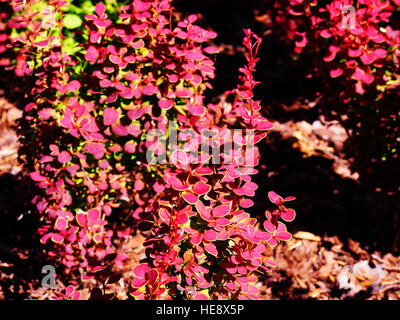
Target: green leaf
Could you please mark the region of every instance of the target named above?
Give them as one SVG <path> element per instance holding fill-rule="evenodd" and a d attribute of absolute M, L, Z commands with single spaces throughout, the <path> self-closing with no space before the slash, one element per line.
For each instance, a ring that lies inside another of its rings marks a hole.
<path fill-rule="evenodd" d="M 63 19 L 64 25 L 66 28 L 71 29 L 77 28 L 81 26 L 82 22 L 81 18 L 77 15 L 73 14 L 66 14 Z"/>

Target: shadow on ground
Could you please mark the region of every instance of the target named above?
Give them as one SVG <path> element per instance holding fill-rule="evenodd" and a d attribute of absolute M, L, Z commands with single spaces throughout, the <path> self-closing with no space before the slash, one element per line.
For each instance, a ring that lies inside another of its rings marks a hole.
<path fill-rule="evenodd" d="M 29 179 L 19 174 L 17 175 L 5 174 L 0 176 L 0 294 L 4 295 L 0 299 L 23 299 L 28 298 L 33 286 L 37 285 L 41 276 L 41 268 L 45 263 L 41 252 L 40 243 L 35 233 L 39 224 L 38 218 L 30 204 L 35 189 Z"/>
<path fill-rule="evenodd" d="M 296 219 L 292 222 L 287 224 L 289 229 L 293 232 L 300 230 L 308 231 L 320 235 L 338 236 L 345 245 L 349 239 L 360 242 L 362 246 L 369 251 L 377 250 L 389 252 L 393 241 L 393 235 L 390 231 L 393 223 L 388 219 L 384 222 L 373 215 L 370 210 L 372 203 L 371 194 L 364 189 L 358 182 L 348 178 L 344 178 L 334 172 L 332 167 L 333 161 L 320 156 L 303 157 L 303 154 L 292 146 L 296 138 L 283 140 L 278 132 L 271 132 L 265 142 L 259 145 L 261 154 L 260 171 L 254 180 L 259 186 L 255 199 L 255 205 L 251 210 L 254 216 L 261 216 L 271 205 L 267 197 L 268 191 L 273 190 L 284 196 L 293 195 L 297 198 L 291 205 L 297 212 Z M 381 231 L 386 229 L 386 233 Z"/>

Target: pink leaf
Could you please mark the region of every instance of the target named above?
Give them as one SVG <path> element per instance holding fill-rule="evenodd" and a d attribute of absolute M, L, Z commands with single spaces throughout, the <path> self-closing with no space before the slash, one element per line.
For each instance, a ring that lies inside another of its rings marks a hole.
<path fill-rule="evenodd" d="M 108 126 L 113 124 L 117 121 L 119 117 L 119 112 L 112 108 L 105 108 L 103 111 L 103 122 L 105 126 Z"/>
<path fill-rule="evenodd" d="M 82 213 L 78 213 L 76 216 L 76 219 L 78 223 L 81 227 L 84 227 L 86 224 L 86 215 Z"/>
<path fill-rule="evenodd" d="M 140 39 L 137 41 L 132 43 L 131 46 L 135 49 L 139 49 L 143 48 L 145 44 L 143 40 L 141 39 Z"/>
<path fill-rule="evenodd" d="M 173 104 L 173 101 L 171 100 L 165 99 L 161 99 L 158 104 L 161 109 L 167 110 L 171 108 Z"/>
<path fill-rule="evenodd" d="M 361 56 L 361 60 L 363 63 L 367 65 L 372 63 L 374 60 L 374 55 L 372 54 L 366 54 L 366 53 Z"/>
<path fill-rule="evenodd" d="M 209 167 L 203 167 L 205 166 L 201 167 L 197 169 L 196 168 L 196 173 L 200 175 L 209 175 L 213 173 L 213 170 Z"/>
<path fill-rule="evenodd" d="M 190 204 L 194 204 L 198 201 L 198 197 L 194 194 L 190 192 L 184 192 L 183 191 L 182 196 L 186 202 L 188 202 Z"/>
<path fill-rule="evenodd" d="M 386 50 L 385 50 L 381 48 L 377 49 L 373 52 L 373 54 L 376 60 L 377 59 L 381 59 L 386 57 L 387 55 L 387 54 Z"/>
<path fill-rule="evenodd" d="M 200 115 L 204 114 L 205 110 L 205 107 L 201 105 L 195 105 L 189 104 L 188 106 L 188 110 L 189 110 L 191 114 L 196 115 Z"/>
<path fill-rule="evenodd" d="M 87 151 L 93 155 L 94 155 L 95 159 L 97 159 L 97 160 L 103 157 L 105 150 L 104 144 L 101 143 L 89 142 L 86 146 Z"/>
<path fill-rule="evenodd" d="M 219 52 L 219 49 L 213 46 L 208 46 L 210 47 L 207 47 L 203 50 L 207 53 L 210 54 L 214 54 Z"/>
<path fill-rule="evenodd" d="M 192 94 L 192 92 L 187 88 L 183 88 L 185 89 L 180 90 L 175 93 L 177 97 L 186 98 L 190 97 Z"/>
<path fill-rule="evenodd" d="M 71 158 L 70 154 L 66 151 L 62 151 L 58 156 L 58 161 L 63 164 L 66 163 L 68 163 L 71 159 Z"/>
<path fill-rule="evenodd" d="M 192 235 L 191 234 L 190 239 L 191 243 L 196 246 L 196 245 L 200 244 L 200 243 L 202 240 L 202 235 L 200 233 L 196 233 Z"/>
<path fill-rule="evenodd" d="M 158 88 L 156 86 L 150 85 L 146 85 L 148 86 L 143 86 L 142 89 L 142 93 L 145 95 L 151 96 L 152 95 L 155 93 L 159 92 Z"/>
<path fill-rule="evenodd" d="M 213 217 L 223 217 L 227 215 L 230 211 L 231 210 L 230 206 L 226 205 L 222 205 L 215 207 L 213 210 Z"/>
<path fill-rule="evenodd" d="M 320 33 L 321 37 L 325 38 L 329 38 L 333 35 L 326 29 L 322 30 Z"/>
<path fill-rule="evenodd" d="M 34 43 L 35 46 L 41 47 L 45 47 L 49 45 L 50 39 L 49 37 L 48 39 Z"/>
<path fill-rule="evenodd" d="M 170 156 L 170 159 L 171 163 L 176 164 L 180 163 L 183 164 L 189 164 L 189 159 L 188 155 L 185 151 L 181 150 L 174 150 Z"/>
<path fill-rule="evenodd" d="M 79 81 L 78 80 L 74 80 L 69 83 L 68 83 L 67 87 L 67 91 L 73 92 L 80 89 L 81 85 Z"/>
<path fill-rule="evenodd" d="M 349 48 L 348 53 L 349 56 L 352 57 L 358 57 L 361 53 L 362 51 L 361 46 L 356 49 L 353 49 Z"/>
<path fill-rule="evenodd" d="M 278 221 L 277 228 L 277 229 L 274 236 L 276 239 L 283 240 L 287 240 L 291 239 L 291 234 L 286 231 L 286 227 L 283 223 L 279 222 Z"/>
<path fill-rule="evenodd" d="M 30 173 L 30 176 L 32 180 L 37 182 L 41 182 L 46 180 L 46 178 L 41 175 L 39 171 L 35 171 L 35 172 Z"/>
<path fill-rule="evenodd" d="M 268 194 L 268 198 L 269 198 L 271 202 L 277 205 L 279 205 L 281 203 L 282 199 L 282 197 L 278 196 L 274 191 L 270 191 Z"/>
<path fill-rule="evenodd" d="M 264 232 L 256 232 L 255 234 L 255 238 L 260 241 L 266 241 L 270 239 L 272 237 L 271 234 Z"/>
<path fill-rule="evenodd" d="M 192 190 L 197 194 L 200 195 L 206 194 L 211 190 L 211 186 L 201 181 L 195 184 Z"/>
<path fill-rule="evenodd" d="M 284 199 L 285 202 L 292 201 L 296 199 L 294 196 L 289 196 L 285 198 Z"/>
<path fill-rule="evenodd" d="M 216 222 L 215 220 L 216 224 L 217 224 L 221 226 L 226 226 L 230 224 L 230 220 L 226 218 L 218 218 L 217 220 L 216 218 Z"/>
<path fill-rule="evenodd" d="M 95 11 L 99 17 L 103 17 L 104 14 L 106 9 L 105 5 L 103 3 L 99 2 L 100 3 L 97 3 L 95 7 Z"/>
<path fill-rule="evenodd" d="M 47 239 L 50 239 L 52 235 L 51 233 L 46 233 L 48 234 L 43 235 L 40 240 L 41 243 L 44 244 L 49 240 Z"/>
<path fill-rule="evenodd" d="M 191 22 L 191 24 L 197 20 L 197 16 L 193 14 L 192 14 L 190 16 L 189 14 L 188 20 L 190 24 Z"/>
<path fill-rule="evenodd" d="M 343 70 L 339 68 L 335 69 L 330 70 L 330 75 L 333 79 L 334 78 L 338 77 L 343 74 Z"/>
<path fill-rule="evenodd" d="M 268 241 L 267 239 L 267 243 L 271 246 L 275 246 L 279 243 L 278 242 L 275 238 L 271 237 Z"/>
<path fill-rule="evenodd" d="M 284 232 L 277 233 L 275 237 L 276 238 L 280 240 L 284 240 L 285 241 L 290 240 L 292 236 L 291 235 L 289 232 L 284 231 Z"/>
<path fill-rule="evenodd" d="M 289 209 L 286 208 L 285 210 L 281 212 L 281 215 L 282 219 L 288 222 L 292 221 L 293 219 L 294 221 L 295 216 L 295 212 L 294 210 L 289 208 Z"/>
<path fill-rule="evenodd" d="M 252 90 L 240 90 L 238 89 L 237 91 L 240 96 L 244 99 L 251 99 L 253 95 L 251 91 Z"/>
<path fill-rule="evenodd" d="M 53 233 L 51 237 L 51 240 L 56 243 L 59 243 L 63 242 L 63 238 L 60 234 L 54 233 Z"/>
<path fill-rule="evenodd" d="M 136 266 L 134 270 L 135 275 L 140 278 L 144 278 L 146 274 L 150 271 L 150 267 L 146 264 L 141 264 L 137 266 Z"/>
<path fill-rule="evenodd" d="M 178 214 L 176 220 L 177 223 L 183 225 L 187 223 L 189 219 L 188 215 L 185 213 L 180 213 L 182 214 Z"/>
<path fill-rule="evenodd" d="M 139 278 L 135 279 L 131 282 L 131 286 L 134 288 L 140 288 L 146 285 L 148 281 L 144 279 L 137 279 Z"/>
<path fill-rule="evenodd" d="M 276 226 L 269 221 L 267 220 L 265 220 L 263 224 L 265 230 L 271 233 L 272 231 L 273 233 L 276 229 Z"/>
<path fill-rule="evenodd" d="M 45 108 L 45 109 L 39 111 L 38 114 L 43 120 L 47 120 L 51 118 L 53 115 L 53 109 L 49 108 Z"/>
<path fill-rule="evenodd" d="M 176 189 L 174 190 L 182 191 L 186 190 L 190 187 L 187 185 L 182 183 L 179 179 L 175 177 L 171 177 L 168 181 L 169 184 L 171 184 L 172 188 Z"/>
<path fill-rule="evenodd" d="M 249 207 L 253 206 L 254 203 L 251 199 L 245 198 L 241 200 L 240 199 L 239 205 L 244 208 L 249 208 Z"/>
<path fill-rule="evenodd" d="M 129 141 L 127 142 L 126 142 L 124 146 L 124 150 L 128 153 L 131 154 L 135 153 L 136 149 L 136 144 L 134 142 L 130 141 Z"/>
<path fill-rule="evenodd" d="M 217 234 L 214 229 L 210 229 L 206 231 L 203 235 L 203 239 L 207 241 L 212 242 L 216 240 L 217 240 Z"/>
<path fill-rule="evenodd" d="M 361 95 L 365 93 L 365 89 L 364 89 L 361 81 L 358 81 L 355 86 L 355 89 L 356 93 L 361 94 Z"/>
<path fill-rule="evenodd" d="M 196 207 L 197 211 L 203 219 L 207 221 L 211 221 L 212 219 L 211 215 L 210 214 L 210 208 L 206 208 L 201 200 L 196 203 Z"/>
<path fill-rule="evenodd" d="M 113 124 L 111 128 L 113 133 L 119 136 L 127 136 L 129 133 L 129 128 L 128 126 L 124 126 L 121 124 Z"/>
<path fill-rule="evenodd" d="M 159 276 L 159 274 L 158 270 L 152 269 L 148 272 L 148 274 L 149 282 L 152 283 L 156 282 Z"/>
<path fill-rule="evenodd" d="M 216 257 L 218 256 L 218 254 L 216 246 L 212 243 L 207 243 L 209 244 L 206 244 L 204 248 L 205 248 L 205 250 Z"/>
<path fill-rule="evenodd" d="M 88 224 L 91 226 L 97 223 L 100 218 L 100 211 L 97 209 L 92 209 L 88 211 L 87 218 Z"/>
<path fill-rule="evenodd" d="M 85 58 L 90 64 L 94 64 L 97 60 L 99 56 L 99 54 L 96 48 L 92 46 L 90 46 L 87 50 L 85 56 Z"/>
<path fill-rule="evenodd" d="M 55 224 L 55 228 L 59 230 L 65 230 L 67 226 L 67 222 L 64 218 L 58 217 Z"/>

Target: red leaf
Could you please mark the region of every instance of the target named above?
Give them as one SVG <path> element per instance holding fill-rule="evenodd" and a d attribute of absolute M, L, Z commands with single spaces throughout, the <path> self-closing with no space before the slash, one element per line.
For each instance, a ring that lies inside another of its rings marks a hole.
<path fill-rule="evenodd" d="M 187 88 L 183 88 L 185 89 L 180 90 L 175 93 L 177 97 L 185 98 L 189 98 L 192 94 L 192 92 Z"/>
<path fill-rule="evenodd" d="M 86 146 L 87 151 L 93 155 L 94 155 L 95 159 L 97 159 L 97 160 L 103 157 L 105 150 L 104 144 L 101 143 L 89 142 Z"/>
<path fill-rule="evenodd" d="M 82 213 L 78 213 L 76 216 L 76 219 L 78 223 L 81 227 L 84 227 L 86 224 L 86 215 Z"/>
<path fill-rule="evenodd" d="M 289 222 L 293 220 L 294 220 L 295 216 L 295 212 L 294 210 L 289 208 L 284 208 L 286 209 L 281 212 L 281 218 L 286 221 Z"/>
<path fill-rule="evenodd" d="M 103 111 L 103 122 L 105 126 L 108 126 L 113 124 L 117 121 L 119 117 L 119 112 L 112 108 L 105 108 Z"/>
<path fill-rule="evenodd" d="M 185 213 L 180 213 L 182 214 L 178 214 L 176 220 L 177 223 L 182 225 L 188 222 L 189 218 L 187 214 Z"/>
<path fill-rule="evenodd" d="M 78 80 L 74 80 L 69 83 L 68 83 L 67 87 L 67 91 L 73 92 L 80 89 L 81 85 L 79 81 Z"/>
<path fill-rule="evenodd" d="M 366 65 L 371 64 L 374 60 L 375 58 L 373 54 L 372 53 L 370 54 L 364 53 L 366 54 L 364 54 L 360 57 L 362 62 Z"/>
<path fill-rule="evenodd" d="M 217 240 L 217 234 L 214 229 L 210 229 L 206 231 L 203 235 L 203 239 L 207 241 L 212 242 L 216 240 Z"/>
<path fill-rule="evenodd" d="M 265 230 L 271 233 L 275 231 L 276 230 L 276 226 L 269 221 L 267 220 L 265 220 L 263 224 Z"/>
<path fill-rule="evenodd" d="M 339 68 L 335 69 L 330 70 L 330 75 L 332 78 L 336 78 L 343 74 L 343 70 Z"/>
<path fill-rule="evenodd" d="M 46 180 L 46 178 L 41 175 L 39 171 L 35 171 L 35 172 L 30 173 L 30 176 L 32 180 L 37 182 L 41 182 Z"/>
<path fill-rule="evenodd" d="M 325 38 L 329 38 L 333 35 L 326 29 L 322 30 L 320 33 L 321 37 Z"/>
<path fill-rule="evenodd" d="M 226 205 L 222 205 L 215 207 L 213 210 L 213 217 L 223 217 L 227 215 L 230 211 L 231 210 L 230 206 Z"/>
<path fill-rule="evenodd" d="M 240 90 L 238 89 L 237 91 L 240 96 L 244 99 L 251 99 L 253 96 L 252 92 L 250 91 L 252 90 Z"/>
<path fill-rule="evenodd" d="M 100 211 L 97 209 L 91 209 L 90 211 L 89 209 L 87 216 L 87 220 L 89 225 L 92 226 L 96 224 L 100 218 Z"/>
<path fill-rule="evenodd" d="M 213 46 L 208 46 L 210 47 L 207 47 L 203 50 L 207 53 L 210 54 L 214 54 L 219 52 L 219 49 Z"/>
<path fill-rule="evenodd" d="M 144 286 L 148 283 L 148 281 L 144 279 L 135 279 L 131 282 L 131 286 L 134 288 L 140 288 Z"/>
<path fill-rule="evenodd" d="M 158 104 L 161 109 L 167 110 L 171 108 L 173 104 L 173 101 L 171 100 L 165 99 L 161 99 Z"/>
<path fill-rule="evenodd" d="M 217 220 L 216 218 L 216 222 L 215 220 L 216 224 L 217 224 L 221 226 L 226 226 L 230 224 L 231 223 L 229 219 L 225 218 L 218 218 Z"/>
<path fill-rule="evenodd" d="M 150 267 L 146 264 L 141 264 L 137 266 L 136 266 L 134 270 L 135 275 L 140 278 L 144 278 L 146 274 L 150 271 Z"/>
<path fill-rule="evenodd" d="M 96 62 L 99 56 L 99 54 L 96 48 L 92 46 L 90 46 L 87 50 L 85 55 L 85 59 L 91 64 L 97 63 Z"/>
<path fill-rule="evenodd" d="M 65 230 L 67 226 L 67 222 L 64 218 L 58 217 L 55 224 L 55 228 L 61 231 L 61 230 Z"/>
<path fill-rule="evenodd" d="M 51 237 L 51 240 L 56 243 L 60 243 L 63 242 L 63 237 L 59 234 L 53 233 Z"/>
<path fill-rule="evenodd" d="M 131 46 L 135 49 L 140 49 L 144 47 L 144 45 L 145 45 L 143 40 L 141 39 L 131 44 Z"/>
<path fill-rule="evenodd" d="M 192 190 L 197 194 L 200 195 L 206 194 L 211 190 L 211 186 L 201 181 L 195 184 Z"/>
<path fill-rule="evenodd" d="M 152 95 L 159 92 L 158 88 L 155 86 L 151 85 L 147 85 L 142 87 L 142 93 L 145 95 L 151 96 Z"/>
<path fill-rule="evenodd" d="M 197 211 L 204 220 L 208 221 L 212 221 L 212 218 L 209 211 L 210 208 L 206 208 L 201 200 L 196 203 L 196 207 Z"/>
<path fill-rule="evenodd" d="M 62 151 L 58 156 L 58 161 L 63 164 L 66 163 L 68 163 L 71 159 L 71 157 L 69 153 L 65 151 Z"/>
<path fill-rule="evenodd" d="M 103 17 L 104 13 L 105 13 L 106 9 L 105 5 L 103 3 L 99 2 L 100 3 L 97 3 L 95 7 L 95 11 L 99 17 Z"/>
<path fill-rule="evenodd" d="M 124 149 L 127 153 L 131 154 L 135 153 L 136 149 L 136 144 L 134 142 L 130 141 L 129 141 L 124 145 Z"/>
<path fill-rule="evenodd" d="M 198 197 L 194 194 L 190 192 L 186 192 L 186 191 L 182 193 L 182 198 L 183 196 L 184 200 L 190 204 L 194 204 L 198 201 Z"/>
<path fill-rule="evenodd" d="M 270 191 L 268 194 L 268 198 L 269 198 L 271 202 L 277 205 L 279 205 L 281 203 L 282 199 L 282 197 L 278 196 L 274 191 Z"/>
<path fill-rule="evenodd" d="M 208 243 L 210 244 L 205 245 L 205 250 L 216 257 L 218 256 L 218 252 L 216 246 L 212 243 Z"/>

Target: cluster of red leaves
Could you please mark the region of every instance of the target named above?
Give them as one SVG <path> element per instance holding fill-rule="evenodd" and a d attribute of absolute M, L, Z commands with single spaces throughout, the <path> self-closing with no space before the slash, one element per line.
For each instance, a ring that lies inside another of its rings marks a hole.
<path fill-rule="evenodd" d="M 377 97 L 381 97 L 386 90 L 393 89 L 400 85 L 399 70 L 400 31 L 392 29 L 388 22 L 399 1 L 394 1 L 393 5 L 390 0 L 357 1 L 354 13 L 350 9 L 354 1 L 346 0 L 336 0 L 321 4 L 315 0 L 292 0 L 275 3 L 276 11 L 275 23 L 286 30 L 287 39 L 294 42 L 296 54 L 311 53 L 315 54 L 318 61 L 313 72 L 325 73 L 332 78 L 337 78 L 344 83 L 343 91 L 339 93 L 342 101 L 346 103 L 358 98 L 353 94 L 363 95 L 367 90 L 372 91 Z"/>
<path fill-rule="evenodd" d="M 203 92 L 209 85 L 208 80 L 214 77 L 214 64 L 209 55 L 219 51 L 206 43 L 217 35 L 194 24 L 197 16 L 192 15 L 175 25 L 172 21 L 170 1 L 134 1 L 118 8 L 117 14 L 109 15 L 105 5 L 99 1 L 90 14 L 85 15 L 85 23 L 75 31 L 73 37 L 81 50 L 68 55 L 66 34 L 63 24 L 63 15 L 69 5 L 69 1 L 8 1 L 15 12 L 7 27 L 18 31 L 10 39 L 15 55 L 23 57 L 23 64 L 12 64 L 17 75 L 29 77 L 34 84 L 25 98 L 23 118 L 20 123 L 23 149 L 31 177 L 44 192 L 34 199 L 44 225 L 39 231 L 49 248 L 49 255 L 72 271 L 81 268 L 89 270 L 88 276 L 96 274 L 103 283 L 102 266 L 90 269 L 91 260 L 102 261 L 117 251 L 118 244 L 138 230 L 145 235 L 146 258 L 135 270 L 136 278 L 129 287 L 130 294 L 137 299 L 184 299 L 225 298 L 256 299 L 257 292 L 255 271 L 268 270 L 262 258 L 265 244 L 274 245 L 291 237 L 278 217 L 290 222 L 294 217 L 294 210 L 285 208 L 284 203 L 294 198 L 283 199 L 271 191 L 269 199 L 279 207 L 276 211 L 267 214 L 266 231 L 259 230 L 259 223 L 244 210 L 254 204 L 250 198 L 258 187 L 250 178 L 257 172 L 258 154 L 256 145 L 273 125 L 260 114 L 260 102 L 253 100 L 253 89 L 257 82 L 252 78 L 261 39 L 246 29 L 243 43 L 249 52 L 238 88 L 228 93 L 233 96 L 233 105 L 203 103 Z M 178 128 L 179 145 L 168 151 L 161 142 L 160 135 L 169 135 L 171 120 Z M 194 139 L 187 132 L 208 132 L 210 139 Z M 151 160 L 168 152 L 170 163 L 155 163 Z M 252 134 L 244 136 L 229 134 L 237 127 L 249 130 Z M 71 288 L 58 296 L 65 299 L 78 298 Z M 34 4 L 39 2 L 55 9 L 37 11 Z M 208 150 L 225 150 L 215 156 L 214 152 L 195 153 L 199 149 L 204 150 L 204 143 Z M 116 254 L 112 264 L 122 264 L 126 256 Z M 51 15 L 55 28 L 49 28 L 44 15 Z M 98 292 L 93 295 L 106 299 L 109 294 Z"/>
<path fill-rule="evenodd" d="M 399 0 L 363 0 L 359 1 L 341 0 L 322 1 L 312 0 L 289 0 L 285 1 L 274 1 L 268 12 L 271 18 L 270 27 L 274 30 L 272 34 L 279 35 L 293 46 L 292 56 L 308 67 L 306 77 L 320 78 L 323 88 L 315 92 L 315 98 L 328 118 L 340 121 L 350 137 L 347 143 L 347 153 L 349 158 L 354 159 L 354 169 L 360 173 L 363 179 L 368 179 L 372 172 L 377 172 L 375 179 L 379 180 L 386 176 L 378 166 L 388 166 L 387 160 L 398 161 L 400 118 L 399 105 L 400 69 L 400 30 L 396 30 L 393 15 L 399 8 L 400 4 Z M 394 182 L 394 187 L 386 188 L 381 180 L 381 188 L 398 191 L 398 183 Z"/>
<path fill-rule="evenodd" d="M 268 224 L 267 232 L 259 230 L 256 220 L 244 211 L 254 203 L 248 197 L 253 196 L 257 186 L 251 179 L 251 175 L 256 174 L 255 163 L 222 160 L 210 165 L 207 157 L 200 157 L 196 165 L 183 161 L 178 161 L 176 167 L 165 171 L 167 186 L 159 200 L 153 204 L 152 216 L 147 217 L 152 226 L 151 234 L 145 243 L 147 259 L 135 269 L 136 279 L 131 283 L 130 292 L 136 299 L 168 299 L 181 296 L 186 299 L 256 299 L 258 291 L 256 285 L 257 277 L 252 273 L 257 270 L 268 270 L 262 258 L 266 243 L 276 245 L 279 240 L 289 240 L 290 236 L 283 224 L 277 221 L 282 212 L 290 212 L 284 206 L 279 196 L 272 192 L 271 200 L 280 207 L 274 214 L 275 219 Z M 253 138 L 248 141 L 238 139 L 233 142 L 246 144 L 241 153 L 235 156 L 244 159 L 258 159 L 255 144 L 263 138 L 272 125 L 258 113 L 259 101 L 252 101 L 254 82 L 252 74 L 257 60 L 256 56 L 261 39 L 246 29 L 243 43 L 249 51 L 248 66 L 241 69 L 243 75 L 240 87 L 232 92 L 235 96 L 232 108 L 228 110 L 222 105 L 209 105 L 204 118 L 199 117 L 190 123 L 197 128 L 205 128 L 214 130 L 215 136 L 221 137 L 220 143 L 225 144 L 226 127 L 231 119 L 238 121 L 245 127 L 255 130 Z M 182 117 L 181 124 L 185 125 L 186 119 Z M 219 139 L 213 139 L 217 144 Z M 253 158 L 248 155 L 256 154 Z"/>
<path fill-rule="evenodd" d="M 1 54 L 0 63 L 0 67 L 5 67 L 10 66 L 11 62 L 7 54 L 9 50 L 8 46 L 10 42 L 10 35 L 11 29 L 8 28 L 8 22 L 12 13 L 11 8 L 9 5 L 7 0 L 0 0 L 0 56 Z"/>

